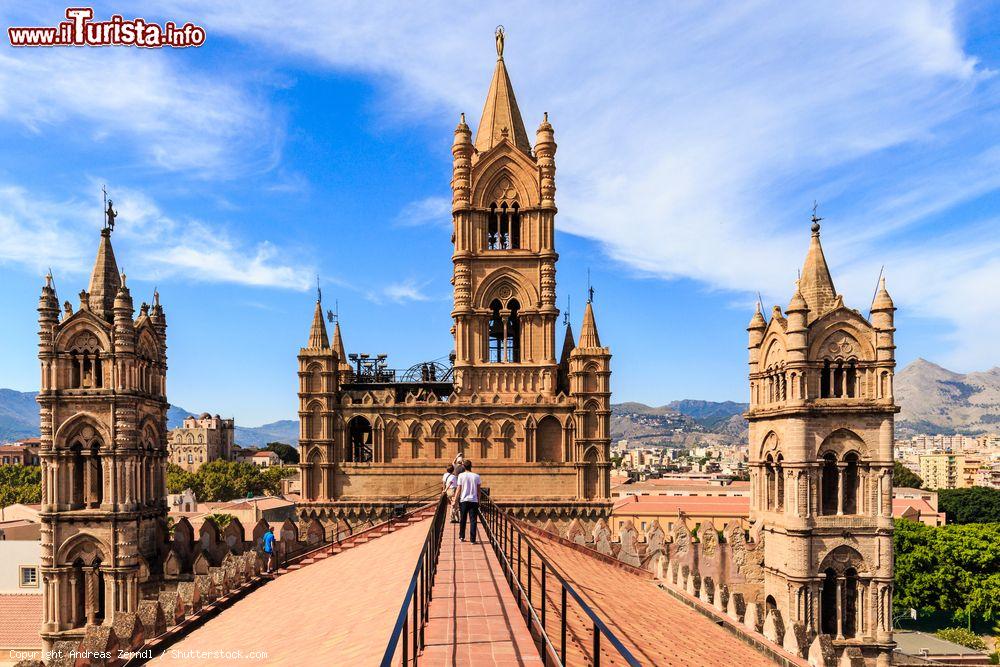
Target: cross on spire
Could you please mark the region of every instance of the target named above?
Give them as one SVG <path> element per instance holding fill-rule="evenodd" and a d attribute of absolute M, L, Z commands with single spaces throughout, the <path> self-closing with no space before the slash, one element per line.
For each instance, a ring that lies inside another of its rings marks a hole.
<path fill-rule="evenodd" d="M 587 272 L 588 278 L 588 298 L 587 303 L 593 303 L 594 298 L 595 290 L 591 283 L 591 275 L 589 267 Z"/>

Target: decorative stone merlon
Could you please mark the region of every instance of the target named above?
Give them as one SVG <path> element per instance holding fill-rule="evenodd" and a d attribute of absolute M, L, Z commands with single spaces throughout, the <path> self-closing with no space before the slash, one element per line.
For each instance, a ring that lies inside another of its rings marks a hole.
<path fill-rule="evenodd" d="M 751 602 L 746 605 L 744 617 L 744 625 L 751 631 L 760 633 L 763 628 L 763 621 L 761 617 L 763 613 L 762 606 L 759 602 Z"/>
<path fill-rule="evenodd" d="M 185 617 L 184 605 L 182 600 L 176 591 L 161 591 L 158 599 L 163 612 L 167 627 L 172 627 L 183 621 Z"/>
<path fill-rule="evenodd" d="M 785 630 L 783 621 L 780 612 L 776 609 L 771 609 L 766 612 L 762 632 L 767 639 L 779 645 L 783 645 Z"/>
<path fill-rule="evenodd" d="M 808 663 L 814 667 L 837 667 L 836 653 L 830 636 L 825 634 L 820 634 L 815 637 L 809 648 L 807 657 Z"/>
<path fill-rule="evenodd" d="M 145 633 L 143 624 L 137 613 L 120 611 L 115 614 L 113 626 L 114 631 L 122 649 L 135 651 L 142 647 L 145 639 Z"/>
<path fill-rule="evenodd" d="M 148 640 L 164 633 L 167 629 L 166 620 L 158 599 L 140 600 L 138 607 L 138 615 L 143 625 L 145 639 Z"/>
<path fill-rule="evenodd" d="M 730 593 L 726 608 L 726 613 L 729 618 L 739 623 L 743 623 L 746 611 L 746 607 L 743 594 L 738 592 Z"/>

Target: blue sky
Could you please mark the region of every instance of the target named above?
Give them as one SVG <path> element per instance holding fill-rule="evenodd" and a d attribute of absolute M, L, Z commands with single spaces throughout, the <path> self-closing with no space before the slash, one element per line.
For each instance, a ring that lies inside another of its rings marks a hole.
<path fill-rule="evenodd" d="M 809 209 L 819 199 L 825 251 L 847 305 L 866 310 L 882 264 L 898 308 L 898 359 L 902 364 L 922 356 L 962 372 L 996 366 L 1000 324 L 1000 238 L 996 213 L 1000 192 L 998 13 L 989 3 L 710 3 L 642 4 L 432 3 L 240 3 L 227 6 L 180 2 L 95 6 L 98 19 L 113 13 L 204 25 L 207 45 L 187 50 L 0 48 L 0 312 L 0 385 L 28 391 L 37 387 L 35 306 L 45 270 L 51 265 L 61 301 L 85 288 L 101 221 L 101 184 L 107 184 L 120 214 L 114 246 L 137 303 L 158 287 L 168 316 L 169 398 L 189 410 L 220 412 L 250 426 L 295 415 L 296 353 L 307 337 L 317 272 L 329 306 L 337 299 L 348 351 L 388 354 L 397 367 L 448 355 L 450 340 L 450 143 L 459 112 L 477 123 L 495 59 L 493 28 L 506 25 L 506 60 L 530 137 L 547 110 L 556 132 L 560 304 L 570 295 L 577 329 L 591 269 L 602 341 L 612 347 L 615 399 L 659 404 L 678 398 L 746 400 L 746 327 L 758 289 L 767 303 L 787 304 L 808 243 Z M 55 25 L 66 6 L 44 3 L 4 3 L 0 8 L 4 25 Z"/>

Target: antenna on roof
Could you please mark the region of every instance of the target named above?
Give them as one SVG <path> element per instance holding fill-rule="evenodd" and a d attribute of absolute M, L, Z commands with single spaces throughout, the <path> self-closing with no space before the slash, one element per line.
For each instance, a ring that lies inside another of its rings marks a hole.
<path fill-rule="evenodd" d="M 880 285 L 884 270 L 884 263 L 880 269 L 880 271 L 878 278 L 876 281 L 876 285 L 871 302 L 869 313 L 869 317 L 871 316 L 873 305 L 878 292 L 879 286 Z"/>

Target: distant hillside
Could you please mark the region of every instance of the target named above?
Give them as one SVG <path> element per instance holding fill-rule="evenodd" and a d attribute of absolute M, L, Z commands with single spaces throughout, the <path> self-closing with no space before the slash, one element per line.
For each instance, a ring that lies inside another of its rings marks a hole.
<path fill-rule="evenodd" d="M 0 389 L 0 442 L 4 442 L 26 438 L 39 436 L 39 416 L 38 405 L 35 399 L 37 392 L 23 392 L 7 389 Z M 245 446 L 262 446 L 270 442 L 278 441 L 298 446 L 298 421 L 282 420 L 256 427 L 235 426 L 235 443 Z M 167 419 L 169 429 L 180 427 L 185 417 L 197 415 L 179 406 L 172 405 L 168 410 Z"/>
<path fill-rule="evenodd" d="M 32 437 L 39 437 L 39 407 L 36 401 L 37 392 L 20 392 L 8 389 L 0 389 L 0 442 L 15 440 Z"/>
<path fill-rule="evenodd" d="M 952 433 L 975 434 L 1000 431 L 1000 367 L 961 375 L 923 359 L 918 359 L 898 372 L 895 377 L 895 394 L 902 409 L 896 420 L 896 436 L 905 437 L 917 433 Z M 654 407 L 632 401 L 612 405 L 611 429 L 613 441 L 627 439 L 635 444 L 667 444 L 683 447 L 698 441 L 726 443 L 746 441 L 747 424 L 741 416 L 748 404 L 729 401 L 719 402 L 685 399 Z M 38 436 L 38 408 L 34 393 L 0 389 L 0 442 Z M 235 442 L 244 446 L 260 446 L 275 440 L 298 446 L 298 420 L 281 420 L 256 427 L 236 426 Z M 168 413 L 168 426 L 176 429 L 191 412 L 173 405 Z"/>
<path fill-rule="evenodd" d="M 683 447 L 702 441 L 724 444 L 746 440 L 746 422 L 740 416 L 748 405 L 734 402 L 716 402 L 696 400 L 679 400 L 663 406 L 653 407 L 641 403 L 629 402 L 612 405 L 611 434 L 613 441 L 628 439 L 630 444 L 647 445 L 659 445 L 664 444 Z"/>
<path fill-rule="evenodd" d="M 918 359 L 896 373 L 894 380 L 895 395 L 902 409 L 896 419 L 896 433 L 903 436 L 919 433 L 959 433 L 971 435 L 1000 431 L 1000 366 L 987 371 L 960 374 L 923 359 Z"/>

